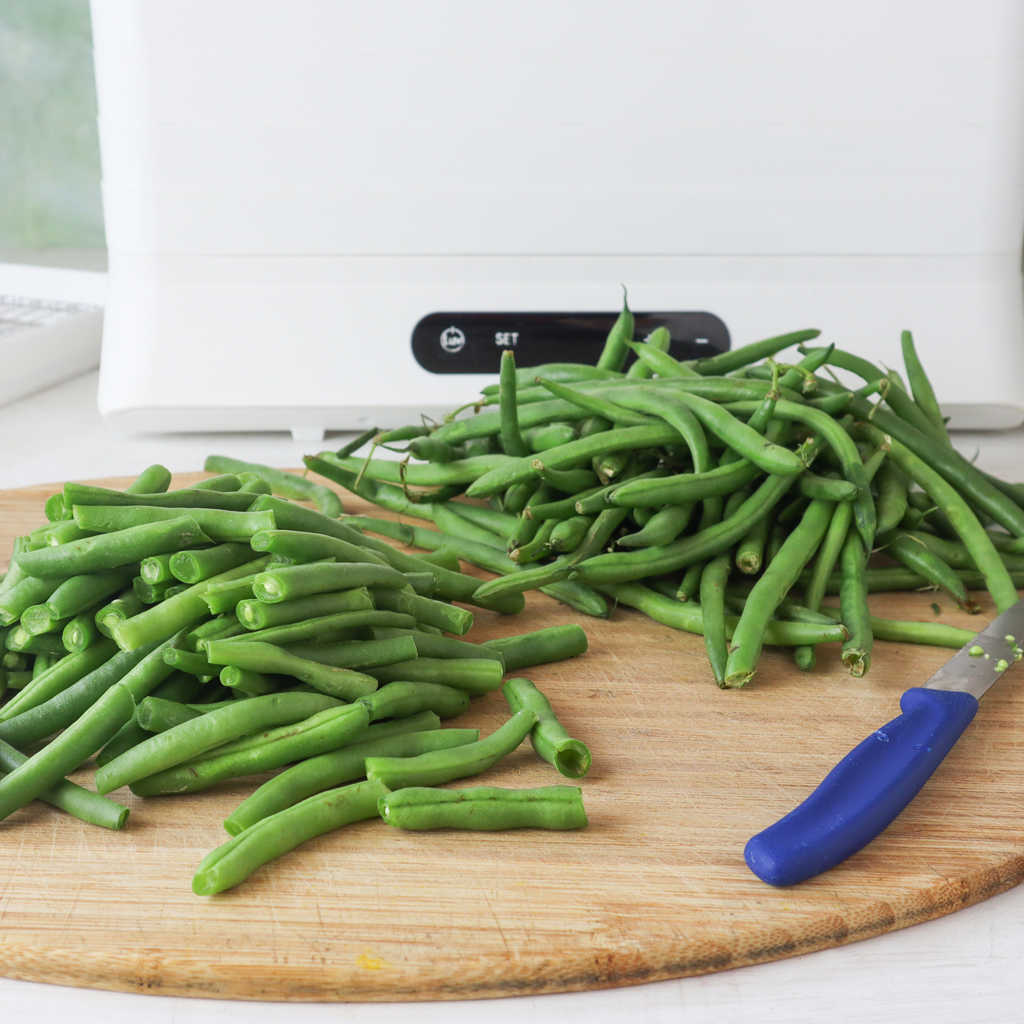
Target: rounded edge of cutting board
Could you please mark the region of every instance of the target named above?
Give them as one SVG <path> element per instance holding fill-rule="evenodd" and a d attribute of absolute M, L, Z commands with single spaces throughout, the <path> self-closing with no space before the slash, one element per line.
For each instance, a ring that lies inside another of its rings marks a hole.
<path fill-rule="evenodd" d="M 579 911 L 562 934 L 549 928 L 538 943 L 507 938 L 501 955 L 500 886 L 476 896 L 480 934 L 488 933 L 492 946 L 433 955 L 430 934 L 421 939 L 422 957 L 405 961 L 390 955 L 386 942 L 353 943 L 344 955 L 297 954 L 260 939 L 259 929 L 239 936 L 251 946 L 225 961 L 223 947 L 165 948 L 159 944 L 161 914 L 181 931 L 217 919 L 230 923 L 274 900 L 275 888 L 269 868 L 257 884 L 208 900 L 174 888 L 165 894 L 154 918 L 141 932 L 104 910 L 102 897 L 112 891 L 112 875 L 93 887 L 70 884 L 66 901 L 52 891 L 35 939 L 28 938 L 0 885 L 0 924 L 4 937 L 0 974 L 15 979 L 115 991 L 211 998 L 308 1002 L 448 1000 L 536 995 L 618 987 L 711 973 L 795 956 L 864 939 L 948 914 L 1012 888 L 1024 879 L 1024 831 L 985 809 L 980 818 L 995 834 L 979 855 L 962 826 L 953 842 L 940 836 L 943 791 L 926 798 L 878 840 L 835 871 L 785 891 L 757 883 L 742 864 L 742 846 L 730 841 L 714 862 L 647 859 L 649 883 L 637 885 L 642 869 L 609 898 L 619 859 L 659 848 L 635 822 L 608 839 L 596 821 L 592 841 L 608 846 L 599 885 L 575 887 L 579 906 L 600 906 L 592 921 Z M 789 779 L 782 778 L 756 740 L 729 763 L 733 771 L 759 779 L 764 789 L 744 804 L 751 834 L 789 805 L 844 749 L 808 754 Z M 34 819 L 0 824 L 0 857 L 9 836 L 30 844 L 32 833 L 17 834 L 41 822 L 58 834 L 90 844 L 101 865 L 120 837 L 38 809 L 17 813 Z M 663 643 L 691 643 L 627 610 L 617 622 L 592 624 L 597 657 L 620 665 L 640 657 L 640 649 L 620 655 L 605 643 L 612 630 L 638 632 L 644 653 Z M 887 683 L 864 696 L 849 697 L 852 729 L 866 731 L 885 719 L 863 718 L 858 702 L 895 703 L 915 654 L 903 651 Z M 0 492 L 1 534 L 11 513 L 42 522 L 42 500 L 54 488 L 43 486 Z M 593 659 L 576 663 L 598 700 L 614 702 L 613 671 Z M 948 862 L 916 864 L 906 847 L 924 835 L 930 852 L 948 850 Z M 90 947 L 70 924 L 80 913 L 108 933 Z M 691 884 L 694 904 L 672 904 L 665 878 Z M 335 839 L 319 837 L 315 858 L 334 857 Z M 1012 778 L 1007 804 L 1024 794 L 1024 770 Z M 628 788 L 601 809 L 617 811 L 634 800 Z M 1004 722 L 998 708 L 991 713 L 996 738 L 1017 721 Z M 155 841 L 143 819 L 138 831 L 142 849 Z M 785 734 L 786 722 L 769 717 L 764 731 Z M 171 803 L 159 809 L 180 822 L 193 803 L 178 812 Z M 702 917 L 701 900 L 717 906 L 715 921 Z M 469 852 L 487 864 L 486 839 Z M 198 473 L 176 475 L 175 486 L 204 477 Z M 904 882 L 891 879 L 893 860 L 902 865 Z M 724 695 L 722 713 L 742 721 Z M 1008 774 L 1007 770 L 977 767 L 985 777 Z M 937 789 L 955 791 L 956 779 L 946 777 Z M 156 855 L 174 861 L 176 851 L 156 849 Z M 543 857 L 526 863 L 535 872 L 544 868 Z M 561 608 L 557 616 L 568 622 L 579 617 Z M 51 859 L 61 850 L 42 839 Z M 923 660 L 941 664 L 949 651 Z M 124 486 L 130 478 L 95 482 Z M 294 876 L 298 860 L 281 867 Z M 548 901 L 546 912 L 556 916 L 560 908 Z M 58 862 L 53 872 L 68 874 L 68 866 Z M 402 864 L 400 850 L 386 868 Z M 497 932 L 483 919 L 490 910 Z M 362 507 L 346 493 L 346 505 Z M 695 798 L 690 811 L 705 806 Z"/>

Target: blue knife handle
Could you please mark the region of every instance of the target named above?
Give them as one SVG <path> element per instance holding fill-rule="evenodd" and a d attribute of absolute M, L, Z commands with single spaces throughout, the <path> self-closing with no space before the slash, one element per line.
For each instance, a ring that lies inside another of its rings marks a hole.
<path fill-rule="evenodd" d="M 899 703 L 903 713 L 859 744 L 830 773 L 801 805 L 750 840 L 745 847 L 745 861 L 756 876 L 774 886 L 787 886 L 808 879 L 842 862 L 870 842 L 901 813 L 937 768 L 976 714 L 979 701 L 966 692 L 913 688 L 904 692 Z"/>

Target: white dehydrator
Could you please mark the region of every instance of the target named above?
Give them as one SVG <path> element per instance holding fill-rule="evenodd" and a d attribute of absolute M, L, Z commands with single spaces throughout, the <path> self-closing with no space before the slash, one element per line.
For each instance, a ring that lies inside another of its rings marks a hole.
<path fill-rule="evenodd" d="M 840 346 L 898 367 L 900 330 L 912 329 L 953 427 L 1006 428 L 1024 421 L 1024 310 L 1020 272 L 1024 226 L 1024 6 L 1014 0 L 592 0 L 448 0 L 92 0 L 110 283 L 103 344 L 99 405 L 110 423 L 127 430 L 288 430 L 312 439 L 325 429 L 383 427 L 450 410 L 493 380 L 491 351 L 525 341 L 506 326 L 520 313 L 616 313 L 624 282 L 635 311 L 707 312 L 725 323 L 734 345 L 811 325 Z M 419 344 L 447 352 L 468 336 L 464 361 L 427 370 L 411 352 L 412 329 L 430 314 Z M 479 313 L 484 333 L 461 329 L 460 316 Z M 542 333 L 532 351 L 560 352 Z"/>

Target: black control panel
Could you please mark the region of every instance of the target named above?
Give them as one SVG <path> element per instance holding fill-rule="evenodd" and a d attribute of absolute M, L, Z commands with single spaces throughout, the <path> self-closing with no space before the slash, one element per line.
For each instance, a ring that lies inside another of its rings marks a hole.
<path fill-rule="evenodd" d="M 618 315 L 614 313 L 441 313 L 428 314 L 416 324 L 412 336 L 412 351 L 417 362 L 431 373 L 499 373 L 502 352 L 509 350 L 514 353 L 517 367 L 526 367 L 555 362 L 597 363 L 607 336 Z M 671 335 L 670 355 L 681 360 L 709 357 L 730 349 L 730 335 L 725 323 L 718 317 L 708 312 L 635 312 L 635 339 L 641 340 L 663 325 Z M 631 352 L 627 366 L 637 358 Z"/>

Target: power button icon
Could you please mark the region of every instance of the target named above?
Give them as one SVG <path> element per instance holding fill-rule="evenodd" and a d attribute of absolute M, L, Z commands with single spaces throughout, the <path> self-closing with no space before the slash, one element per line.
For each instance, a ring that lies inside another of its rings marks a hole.
<path fill-rule="evenodd" d="M 466 342 L 466 337 L 462 330 L 453 325 L 445 329 L 440 336 L 440 344 L 443 350 L 449 353 L 456 353 L 462 350 Z"/>

